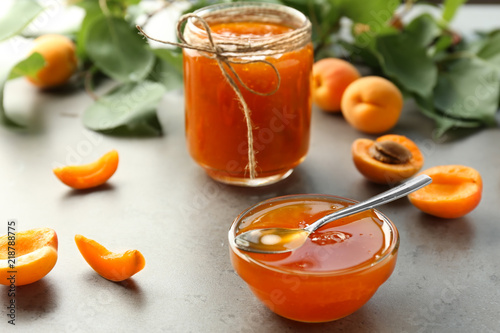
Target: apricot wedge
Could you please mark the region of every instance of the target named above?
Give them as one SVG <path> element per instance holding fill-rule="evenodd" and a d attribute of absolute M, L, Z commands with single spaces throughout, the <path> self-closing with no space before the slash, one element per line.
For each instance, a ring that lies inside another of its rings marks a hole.
<path fill-rule="evenodd" d="M 459 165 L 442 165 L 430 168 L 422 172 L 430 176 L 434 180 L 431 184 L 410 194 L 408 198 L 413 205 L 424 212 L 438 217 L 450 219 L 464 216 L 476 208 L 481 199 L 482 193 L 482 179 L 478 171 L 470 167 Z"/>
<path fill-rule="evenodd" d="M 9 285 L 12 283 L 17 286 L 29 284 L 38 281 L 48 274 L 56 264 L 58 256 L 58 241 L 56 232 L 49 228 L 37 228 L 6 235 L 0 237 L 0 284 Z"/>
<path fill-rule="evenodd" d="M 130 250 L 120 253 L 111 252 L 103 246 L 95 241 L 87 238 L 81 235 L 75 235 L 75 242 L 80 252 L 89 265 L 100 275 L 106 279 L 117 282 L 125 280 L 129 278 L 143 269 L 145 265 L 145 260 L 142 254 L 136 250 Z"/>
<path fill-rule="evenodd" d="M 119 156 L 117 150 L 112 150 L 104 155 L 98 160 L 89 164 L 77 166 L 68 166 L 54 169 L 53 171 L 56 176 L 66 185 L 76 189 L 86 189 L 96 187 L 103 184 L 114 174 L 117 169 L 119 160 Z"/>

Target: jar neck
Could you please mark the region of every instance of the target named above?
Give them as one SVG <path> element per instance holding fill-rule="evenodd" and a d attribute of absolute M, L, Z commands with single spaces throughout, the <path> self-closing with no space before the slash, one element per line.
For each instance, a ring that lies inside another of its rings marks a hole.
<path fill-rule="evenodd" d="M 215 43 L 230 57 L 236 57 L 242 55 L 272 55 L 300 49 L 309 43 L 311 38 L 311 23 L 303 14 L 296 10 L 287 6 L 265 3 L 231 3 L 219 5 L 209 6 L 193 12 L 210 26 L 226 23 L 246 22 L 283 25 L 293 30 L 281 34 L 269 35 L 254 35 L 246 37 L 221 35 L 211 32 L 207 32 L 202 24 L 195 18 L 190 18 L 187 22 L 184 32 L 184 37 L 189 44 L 201 45 L 211 47 L 208 38 L 208 33 L 210 33 Z"/>

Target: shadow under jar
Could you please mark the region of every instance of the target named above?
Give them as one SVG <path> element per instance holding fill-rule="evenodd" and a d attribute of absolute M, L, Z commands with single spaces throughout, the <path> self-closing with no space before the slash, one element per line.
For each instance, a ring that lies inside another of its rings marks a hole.
<path fill-rule="evenodd" d="M 227 59 L 247 63 L 231 64 L 237 76 L 224 64 L 227 71 L 233 79 L 249 109 L 253 140 L 249 140 L 248 125 L 241 103 L 234 89 L 225 77 L 217 61 L 198 50 L 183 49 L 187 145 L 192 158 L 215 180 L 225 183 L 246 186 L 258 186 L 270 184 L 285 178 L 305 159 L 309 144 L 311 109 L 311 77 L 313 61 L 313 49 L 310 39 L 310 22 L 302 13 L 286 6 L 264 3 L 232 3 L 206 7 L 194 13 L 208 23 L 215 43 L 226 50 L 234 43 L 245 43 L 249 45 L 276 45 L 277 40 L 287 40 L 283 45 L 285 51 L 275 54 L 267 49 L 249 52 L 239 52 Z M 184 37 L 191 44 L 208 40 L 207 33 L 198 20 L 190 18 L 185 26 Z M 251 176 L 249 160 L 249 141 L 251 141 L 256 162 L 254 169 L 256 175 Z M 306 32 L 300 37 L 300 43 L 287 42 L 298 30 Z"/>

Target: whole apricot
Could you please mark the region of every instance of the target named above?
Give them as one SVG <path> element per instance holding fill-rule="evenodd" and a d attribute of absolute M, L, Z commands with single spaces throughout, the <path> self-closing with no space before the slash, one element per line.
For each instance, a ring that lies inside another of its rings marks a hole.
<path fill-rule="evenodd" d="M 459 165 L 443 165 L 430 168 L 422 172 L 430 176 L 433 180 L 431 184 L 410 194 L 408 197 L 411 203 L 420 210 L 431 215 L 448 219 L 461 217 L 467 214 L 477 207 L 481 199 L 483 186 L 481 177 L 478 171 L 470 167 Z"/>
<path fill-rule="evenodd" d="M 313 102 L 321 109 L 328 112 L 336 112 L 340 111 L 342 95 L 349 84 L 360 78 L 360 74 L 356 68 L 348 62 L 337 58 L 325 58 L 316 62 L 313 66 L 313 86 L 312 90 Z"/>
<path fill-rule="evenodd" d="M 360 173 L 370 181 L 381 184 L 394 184 L 411 177 L 417 173 L 422 167 L 424 162 L 424 158 L 418 146 L 411 140 L 405 136 L 397 135 L 385 135 L 376 139 L 375 141 L 367 139 L 358 139 L 353 142 L 351 150 L 354 164 Z"/>
<path fill-rule="evenodd" d="M 342 96 L 341 105 L 342 114 L 348 123 L 358 130 L 370 134 L 377 134 L 385 132 L 395 126 L 400 116 L 403 105 L 403 96 L 399 89 L 390 81 L 384 78 L 375 76 L 369 76 L 358 79 L 349 85 Z"/>
<path fill-rule="evenodd" d="M 34 46 L 31 51 L 31 53 L 40 53 L 45 61 L 45 66 L 38 71 L 35 76 L 27 77 L 28 80 L 35 85 L 41 88 L 49 88 L 61 85 L 67 82 L 76 70 L 77 68 L 77 61 L 75 44 L 68 38 L 64 36 L 55 34 L 49 34 L 38 37 L 34 42 Z"/>

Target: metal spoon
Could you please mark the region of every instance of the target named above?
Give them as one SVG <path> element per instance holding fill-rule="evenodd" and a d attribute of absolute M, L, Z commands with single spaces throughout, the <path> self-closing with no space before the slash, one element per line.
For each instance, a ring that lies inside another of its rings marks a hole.
<path fill-rule="evenodd" d="M 337 211 L 325 216 L 306 227 L 302 229 L 288 228 L 277 228 L 255 229 L 240 234 L 235 237 L 236 248 L 246 251 L 260 253 L 282 253 L 291 251 L 298 248 L 303 245 L 310 234 L 319 228 L 328 223 L 347 216 L 351 215 L 391 202 L 419 189 L 431 183 L 432 179 L 427 175 L 420 175 L 398 186 L 377 195 L 367 200 Z"/>

